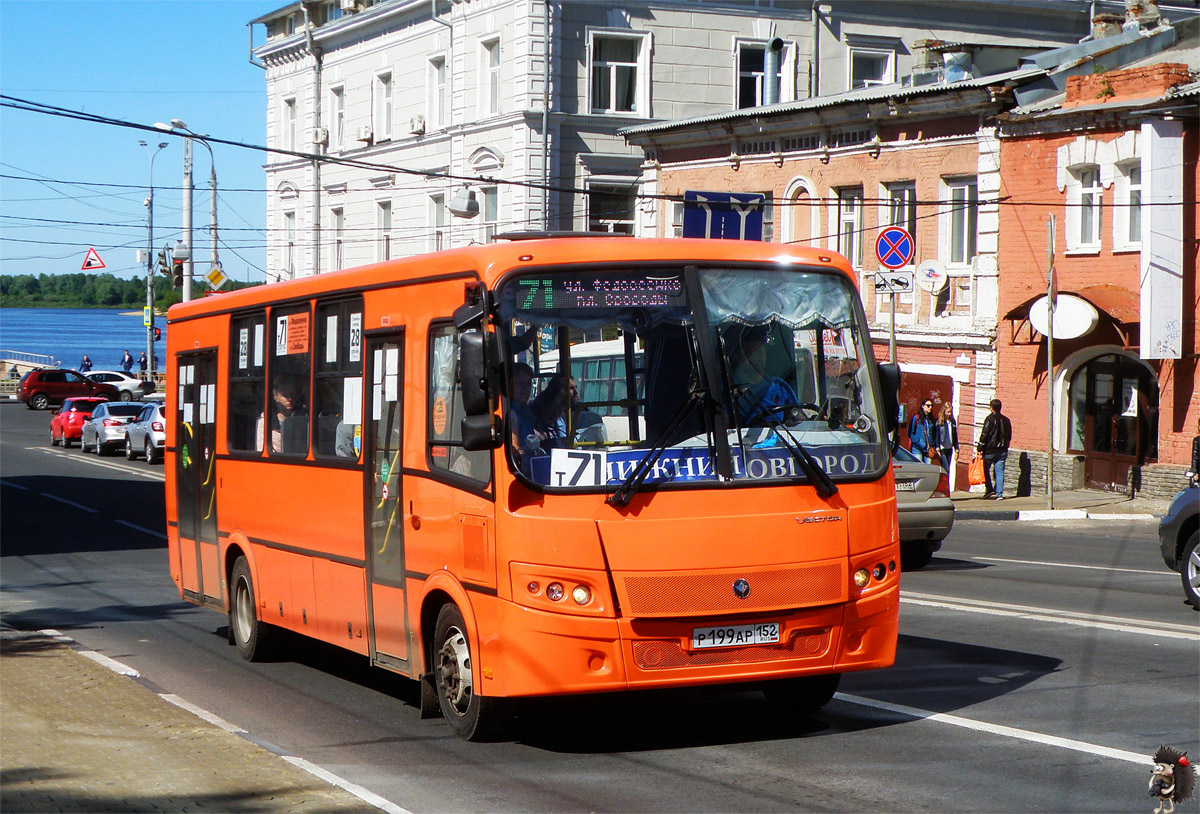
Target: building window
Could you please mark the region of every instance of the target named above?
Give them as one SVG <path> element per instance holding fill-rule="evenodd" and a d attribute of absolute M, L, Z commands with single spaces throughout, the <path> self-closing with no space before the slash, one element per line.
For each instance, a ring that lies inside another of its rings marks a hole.
<path fill-rule="evenodd" d="M 282 120 L 283 130 L 282 136 L 284 149 L 295 152 L 297 144 L 297 111 L 295 98 L 285 98 L 283 102 Z"/>
<path fill-rule="evenodd" d="M 500 110 L 501 58 L 500 39 L 481 42 L 482 52 L 481 74 L 483 78 L 481 94 L 481 113 L 488 115 L 498 114 Z"/>
<path fill-rule="evenodd" d="M 849 89 L 853 89 L 892 83 L 895 79 L 895 51 L 851 47 L 849 58 Z"/>
<path fill-rule="evenodd" d="M 481 189 L 482 239 L 484 244 L 493 242 L 498 227 L 498 189 L 494 187 L 485 187 Z"/>
<path fill-rule="evenodd" d="M 447 248 L 447 213 L 444 194 L 430 195 L 429 202 L 429 222 L 431 227 L 430 232 L 432 239 L 431 250 L 438 251 Z"/>
<path fill-rule="evenodd" d="M 1114 209 L 1114 249 L 1135 250 L 1140 248 L 1141 238 L 1142 196 L 1141 164 L 1140 159 L 1118 165 L 1116 182 L 1116 201 L 1117 205 Z"/>
<path fill-rule="evenodd" d="M 283 212 L 284 226 L 283 232 L 284 236 L 283 267 L 280 275 L 280 279 L 294 279 L 296 275 L 295 262 L 296 240 L 296 216 L 294 211 Z"/>
<path fill-rule="evenodd" d="M 649 114 L 644 108 L 648 106 L 642 98 L 645 68 L 644 62 L 645 52 L 643 37 L 639 36 L 593 33 L 589 51 L 590 67 L 590 109 L 592 113 Z"/>
<path fill-rule="evenodd" d="M 1101 224 L 1101 200 L 1102 190 L 1099 177 L 1099 168 L 1094 165 L 1079 170 L 1078 174 L 1080 189 L 1078 242 L 1081 247 L 1098 246 Z"/>
<path fill-rule="evenodd" d="M 887 223 L 894 226 L 900 226 L 907 230 L 913 241 L 913 262 L 916 262 L 916 193 L 915 182 L 909 181 L 887 185 L 888 204 Z"/>
<path fill-rule="evenodd" d="M 737 109 L 761 106 L 765 103 L 765 89 L 764 85 L 766 48 L 762 45 L 746 44 L 739 44 L 738 53 L 738 80 Z"/>
<path fill-rule="evenodd" d="M 344 212 L 344 208 L 339 207 L 331 209 L 331 223 L 333 235 L 333 260 L 332 264 L 334 269 L 341 269 L 345 267 L 344 246 L 345 235 Z"/>
<path fill-rule="evenodd" d="M 945 285 L 935 296 L 933 306 L 935 314 L 941 316 L 950 316 L 960 314 L 969 313 L 971 309 L 972 281 L 970 274 L 950 274 Z"/>
<path fill-rule="evenodd" d="M 392 201 L 379 201 L 377 209 L 377 226 L 378 232 L 377 261 L 391 260 L 392 229 Z"/>
<path fill-rule="evenodd" d="M 344 148 L 345 140 L 345 93 L 343 87 L 333 87 L 330 92 L 330 148 L 334 150 L 340 150 Z"/>
<path fill-rule="evenodd" d="M 672 216 L 671 225 L 671 237 L 678 238 L 683 237 L 683 226 L 685 206 L 683 202 L 676 201 L 670 203 Z"/>
<path fill-rule="evenodd" d="M 948 239 L 947 254 L 949 264 L 963 266 L 971 264 L 977 252 L 978 189 L 976 178 L 945 181 L 946 197 L 946 211 Z"/>
<path fill-rule="evenodd" d="M 838 189 L 837 220 L 838 227 L 837 240 L 837 250 L 856 268 L 861 266 L 861 208 L 863 193 L 861 187 Z"/>
<path fill-rule="evenodd" d="M 447 83 L 446 62 L 444 57 L 437 57 L 430 60 L 429 77 L 430 88 L 428 117 L 431 129 L 444 127 L 447 123 Z"/>
<path fill-rule="evenodd" d="M 636 205 L 636 184 L 614 184 L 592 183 L 588 185 L 588 230 L 632 235 L 634 231 L 634 217 Z"/>
<path fill-rule="evenodd" d="M 374 134 L 375 141 L 381 141 L 390 140 L 393 126 L 393 92 L 392 75 L 387 73 L 377 75 L 375 83 L 375 111 Z"/>
<path fill-rule="evenodd" d="M 1141 182 L 1141 168 L 1139 164 L 1129 167 L 1127 175 L 1128 183 L 1128 214 L 1129 226 L 1127 234 L 1128 243 L 1141 243 L 1141 201 L 1142 197 Z"/>

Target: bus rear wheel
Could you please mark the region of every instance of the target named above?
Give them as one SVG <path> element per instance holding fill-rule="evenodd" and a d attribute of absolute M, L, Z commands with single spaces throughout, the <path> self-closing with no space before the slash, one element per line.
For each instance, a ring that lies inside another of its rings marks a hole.
<path fill-rule="evenodd" d="M 771 681 L 763 685 L 763 691 L 768 701 L 774 709 L 787 715 L 813 713 L 828 703 L 836 692 L 841 680 L 841 673 L 826 674 Z"/>
<path fill-rule="evenodd" d="M 235 563 L 231 575 L 231 588 L 229 618 L 230 639 L 244 659 L 248 661 L 258 661 L 266 658 L 273 643 L 274 629 L 258 618 L 254 589 L 249 567 L 245 557 L 239 557 Z"/>
<path fill-rule="evenodd" d="M 446 604 L 439 612 L 435 628 L 434 681 L 438 702 L 443 716 L 456 735 L 468 741 L 490 740 L 503 729 L 505 722 L 500 700 L 480 696 L 475 688 L 469 635 L 460 610 L 454 604 Z"/>

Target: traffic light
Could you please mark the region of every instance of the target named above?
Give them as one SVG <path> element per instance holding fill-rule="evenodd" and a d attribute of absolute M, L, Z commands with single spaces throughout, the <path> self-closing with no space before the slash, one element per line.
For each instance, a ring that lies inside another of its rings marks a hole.
<path fill-rule="evenodd" d="M 158 272 L 165 276 L 169 275 L 170 271 L 165 249 L 158 252 Z"/>
<path fill-rule="evenodd" d="M 155 342 L 161 340 L 162 332 L 160 328 L 156 327 L 154 329 L 154 336 L 153 338 Z"/>
<path fill-rule="evenodd" d="M 174 258 L 172 268 L 172 284 L 173 288 L 178 289 L 182 288 L 184 276 L 184 261 L 179 258 Z"/>

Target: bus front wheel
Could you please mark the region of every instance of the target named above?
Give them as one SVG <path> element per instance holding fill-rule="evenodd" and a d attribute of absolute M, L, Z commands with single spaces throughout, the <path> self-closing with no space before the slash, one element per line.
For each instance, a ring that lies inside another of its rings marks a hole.
<path fill-rule="evenodd" d="M 438 702 L 443 716 L 457 736 L 470 741 L 488 740 L 501 730 L 504 722 L 498 699 L 483 697 L 476 692 L 469 635 L 461 613 L 454 604 L 446 604 L 439 612 L 435 628 L 434 681 Z"/>
<path fill-rule="evenodd" d="M 818 710 L 830 701 L 836 692 L 841 680 L 841 673 L 826 674 L 771 681 L 763 685 L 763 692 L 772 707 L 785 714 L 807 714 Z"/>
<path fill-rule="evenodd" d="M 272 627 L 258 620 L 254 590 L 249 567 L 245 557 L 239 557 L 234 566 L 231 575 L 231 589 L 229 619 L 230 639 L 245 660 L 250 661 L 263 660 L 271 647 Z"/>

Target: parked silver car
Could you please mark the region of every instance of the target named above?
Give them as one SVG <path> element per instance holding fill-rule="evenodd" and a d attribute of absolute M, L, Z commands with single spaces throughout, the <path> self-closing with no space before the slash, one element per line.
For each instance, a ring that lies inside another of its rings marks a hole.
<path fill-rule="evenodd" d="M 948 477 L 940 465 L 924 463 L 904 447 L 897 447 L 892 458 L 897 492 L 897 503 L 902 569 L 917 570 L 928 564 L 933 554 L 941 548 L 943 539 L 951 532 L 954 520 L 954 506 L 949 496 Z"/>
<path fill-rule="evenodd" d="M 118 399 L 125 402 L 139 400 L 144 396 L 154 392 L 155 386 L 151 381 L 144 381 L 133 375 L 118 371 L 104 370 L 93 370 L 84 375 L 93 381 L 110 384 L 118 389 L 119 393 Z"/>
<path fill-rule="evenodd" d="M 101 455 L 107 454 L 124 444 L 126 425 L 136 417 L 145 405 L 137 402 L 106 402 L 98 405 L 93 411 L 91 416 L 83 425 L 81 439 L 81 451 L 86 452 L 94 450 Z"/>
<path fill-rule="evenodd" d="M 1200 611 L 1200 486 L 1194 481 L 1175 496 L 1166 515 L 1160 521 L 1159 532 L 1161 552 L 1165 565 L 1180 573 L 1185 600 L 1194 608 Z"/>
<path fill-rule="evenodd" d="M 165 443 L 165 422 L 163 412 L 163 403 L 153 402 L 144 405 L 136 417 L 125 428 L 125 458 L 131 461 L 142 455 L 149 464 L 154 464 L 161 460 L 162 450 Z"/>

